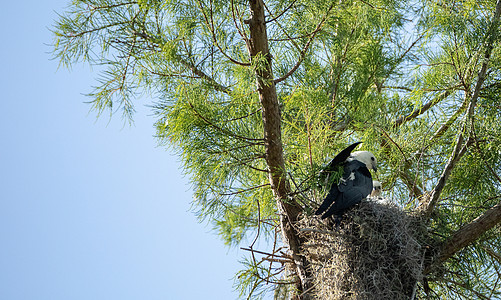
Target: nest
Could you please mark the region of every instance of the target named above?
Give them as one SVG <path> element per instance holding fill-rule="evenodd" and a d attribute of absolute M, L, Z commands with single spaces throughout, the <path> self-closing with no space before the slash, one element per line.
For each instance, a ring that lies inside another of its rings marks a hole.
<path fill-rule="evenodd" d="M 423 233 L 423 227 L 417 219 L 387 201 L 378 201 L 364 200 L 358 205 L 346 212 L 340 225 L 336 227 L 331 220 L 322 220 L 316 216 L 303 218 L 298 224 L 303 241 L 303 253 L 309 262 L 315 290 L 314 294 L 317 299 L 355 299 L 359 300 L 380 299 L 410 299 L 415 291 L 416 284 L 421 278 L 423 262 L 423 251 L 419 241 Z"/>

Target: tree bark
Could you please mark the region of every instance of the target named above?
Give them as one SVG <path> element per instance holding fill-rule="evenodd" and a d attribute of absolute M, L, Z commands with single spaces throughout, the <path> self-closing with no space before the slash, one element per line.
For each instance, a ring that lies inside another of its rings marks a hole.
<path fill-rule="evenodd" d="M 425 267 L 424 274 L 428 274 L 437 265 L 447 260 L 459 251 L 474 242 L 483 234 L 497 225 L 501 223 L 501 202 L 486 211 L 481 215 L 455 232 L 455 233 L 442 244 L 440 250 L 439 255 Z"/>
<path fill-rule="evenodd" d="M 442 262 L 448 259 L 457 252 L 470 244 L 479 238 L 484 233 L 501 222 L 501 202 L 500 202 L 472 221 L 464 226 L 453 234 L 443 245 L 440 254 L 438 258 L 440 262 Z"/>
<path fill-rule="evenodd" d="M 262 0 L 250 0 L 251 18 L 248 22 L 250 27 L 250 52 L 257 79 L 257 87 L 262 110 L 262 117 L 264 130 L 265 156 L 268 168 L 270 185 L 277 200 L 277 205 L 280 215 L 282 233 L 285 241 L 288 245 L 295 264 L 295 271 L 298 277 L 298 298 L 309 289 L 308 282 L 309 277 L 306 270 L 306 261 L 300 253 L 300 240 L 297 231 L 293 225 L 302 209 L 295 200 L 290 198 L 290 186 L 287 180 L 281 135 L 281 115 L 272 69 L 272 59 L 269 48 L 264 11 L 264 4 Z"/>

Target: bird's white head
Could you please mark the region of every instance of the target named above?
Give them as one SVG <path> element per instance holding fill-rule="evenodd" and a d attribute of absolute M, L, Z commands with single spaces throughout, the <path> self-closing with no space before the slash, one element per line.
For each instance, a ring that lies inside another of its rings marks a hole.
<path fill-rule="evenodd" d="M 356 152 L 352 152 L 348 160 L 356 160 L 361 162 L 365 164 L 368 169 L 371 169 L 377 172 L 377 161 L 375 157 L 371 152 L 367 151 L 354 151 Z"/>
<path fill-rule="evenodd" d="M 382 185 L 380 181 L 373 180 L 373 191 L 371 192 L 371 196 L 374 197 L 379 197 L 381 195 L 382 189 Z"/>

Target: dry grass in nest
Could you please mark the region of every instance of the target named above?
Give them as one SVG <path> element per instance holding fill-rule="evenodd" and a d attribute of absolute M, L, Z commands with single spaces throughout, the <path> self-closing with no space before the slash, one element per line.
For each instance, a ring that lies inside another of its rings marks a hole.
<path fill-rule="evenodd" d="M 298 224 L 304 243 L 303 251 L 311 266 L 311 274 L 315 274 L 314 282 L 316 299 L 355 299 L 359 300 L 372 299 L 389 299 L 393 300 L 410 299 L 416 286 L 416 282 L 421 279 L 423 251 L 419 242 L 420 237 L 423 233 L 422 227 L 418 221 L 393 204 L 365 200 L 345 213 L 340 226 L 336 228 L 331 220 L 322 220 L 316 216 L 303 218 Z"/>

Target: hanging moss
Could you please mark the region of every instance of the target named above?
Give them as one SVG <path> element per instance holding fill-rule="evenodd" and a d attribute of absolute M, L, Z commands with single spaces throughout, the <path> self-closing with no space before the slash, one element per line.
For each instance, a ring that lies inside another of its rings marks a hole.
<path fill-rule="evenodd" d="M 303 248 L 304 254 L 309 261 L 312 269 L 311 273 L 317 276 L 313 278 L 315 290 L 314 294 L 317 299 L 390 299 L 394 300 L 403 299 L 410 299 L 415 290 L 417 282 L 421 280 L 424 247 L 421 241 L 425 235 L 425 228 L 418 219 L 410 215 L 391 203 L 365 200 L 346 213 L 340 226 L 336 227 L 330 220 L 323 221 L 316 217 L 306 217 L 299 222 L 300 232 L 305 241 Z"/>

